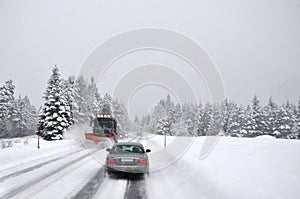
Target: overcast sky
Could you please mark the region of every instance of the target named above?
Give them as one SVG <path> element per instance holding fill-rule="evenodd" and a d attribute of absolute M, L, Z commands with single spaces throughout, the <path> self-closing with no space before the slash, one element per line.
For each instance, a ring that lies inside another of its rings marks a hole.
<path fill-rule="evenodd" d="M 122 0 L 98 1 L 69 0 L 65 1 L 57 0 L 46 1 L 36 0 L 0 0 L 0 82 L 1 86 L 7 79 L 13 79 L 16 86 L 16 94 L 28 95 L 33 103 L 38 106 L 42 104 L 42 96 L 53 65 L 57 63 L 63 76 L 75 75 L 86 58 L 100 44 L 115 35 L 129 30 L 146 27 L 164 28 L 180 32 L 200 44 L 206 51 L 217 66 L 224 82 L 227 97 L 240 103 L 247 104 L 255 93 L 264 103 L 271 94 L 275 100 L 281 102 L 288 100 L 295 102 L 300 96 L 300 6 L 300 0 L 256 0 L 242 1 L 238 0 L 220 1 L 204 1 L 200 0 L 186 1 L 172 0 L 168 1 L 154 0 L 150 1 L 136 0 L 126 1 Z M 107 91 L 107 83 L 100 83 L 101 91 Z M 145 90 L 136 96 L 136 100 L 141 99 L 142 94 Z M 117 72 L 120 66 L 116 65 L 114 71 Z M 157 90 L 158 95 L 166 93 Z M 165 60 L 169 56 L 163 56 Z M 133 57 L 127 59 L 132 61 Z"/>

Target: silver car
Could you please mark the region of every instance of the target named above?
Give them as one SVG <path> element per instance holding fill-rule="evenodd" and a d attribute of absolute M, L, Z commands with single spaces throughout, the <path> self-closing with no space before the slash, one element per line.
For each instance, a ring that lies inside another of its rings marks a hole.
<path fill-rule="evenodd" d="M 106 173 L 111 174 L 115 172 L 135 173 L 148 174 L 149 172 L 149 163 L 147 153 L 151 152 L 151 150 L 146 148 L 146 151 L 141 143 L 131 142 L 119 142 L 121 143 L 116 143 L 111 149 L 109 148 L 105 150 L 109 152 L 106 159 Z"/>

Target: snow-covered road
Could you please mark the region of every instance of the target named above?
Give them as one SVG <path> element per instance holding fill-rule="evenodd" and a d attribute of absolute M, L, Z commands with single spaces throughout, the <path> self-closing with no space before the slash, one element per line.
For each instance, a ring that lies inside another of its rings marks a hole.
<path fill-rule="evenodd" d="M 98 198 L 99 195 L 105 196 L 100 190 L 104 190 L 101 186 L 104 181 L 107 186 L 109 179 L 104 174 L 103 164 L 107 152 L 102 148 L 86 148 L 79 145 L 70 150 L 62 151 L 58 153 L 36 159 L 4 169 L 0 171 L 0 198 L 94 198 Z M 123 182 L 124 198 L 132 198 L 131 194 L 133 193 L 140 194 L 135 191 L 141 184 L 136 184 L 137 181 L 143 181 L 144 178 L 140 177 L 136 180 L 135 178 L 123 178 L 110 179 Z M 127 141 L 137 141 L 141 138 L 131 138 Z M 11 160 L 3 154 L 3 163 L 6 159 Z M 112 187 L 111 191 L 115 192 L 116 188 Z M 75 143 L 65 142 L 72 145 Z M 12 161 L 8 161 L 8 163 L 13 164 Z M 145 197 L 143 196 L 135 195 L 138 197 Z M 107 192 L 108 196 L 112 193 Z M 56 142 L 51 143 L 56 144 Z"/>
<path fill-rule="evenodd" d="M 103 148 L 85 148 L 72 138 L 61 141 L 51 142 L 42 141 L 40 150 L 36 149 L 34 137 L 27 145 L 17 145 L 13 148 L 3 149 L 0 152 L 1 163 L 0 168 L 0 198 L 106 198 L 191 198 L 297 198 L 300 194 L 300 140 L 278 140 L 268 137 L 250 139 L 234 138 L 221 138 L 219 142 L 211 154 L 203 160 L 199 159 L 200 149 L 205 138 L 203 137 L 196 138 L 190 148 L 176 161 L 164 168 L 158 169 L 157 155 L 164 151 L 163 146 L 163 136 L 151 136 L 143 138 L 137 137 L 126 139 L 141 142 L 147 148 L 151 148 L 153 152 L 149 153 L 150 175 L 145 177 L 128 175 L 109 178 L 104 174 L 103 163 L 107 153 Z M 173 137 L 168 137 L 168 144 L 172 143 Z"/>

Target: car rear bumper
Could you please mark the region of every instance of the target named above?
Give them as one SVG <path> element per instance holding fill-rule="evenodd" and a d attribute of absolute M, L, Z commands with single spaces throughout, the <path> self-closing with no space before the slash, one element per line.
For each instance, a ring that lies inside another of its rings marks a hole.
<path fill-rule="evenodd" d="M 106 171 L 109 172 L 117 172 L 134 173 L 147 173 L 148 171 L 148 170 L 147 166 L 139 165 L 107 165 L 106 167 Z"/>

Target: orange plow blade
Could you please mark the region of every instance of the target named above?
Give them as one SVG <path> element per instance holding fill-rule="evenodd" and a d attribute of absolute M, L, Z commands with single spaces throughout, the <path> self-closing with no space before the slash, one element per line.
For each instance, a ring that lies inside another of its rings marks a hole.
<path fill-rule="evenodd" d="M 101 137 L 96 136 L 91 134 L 85 134 L 85 138 L 88 140 L 90 140 L 94 142 L 96 144 L 97 144 L 102 141 Z"/>

